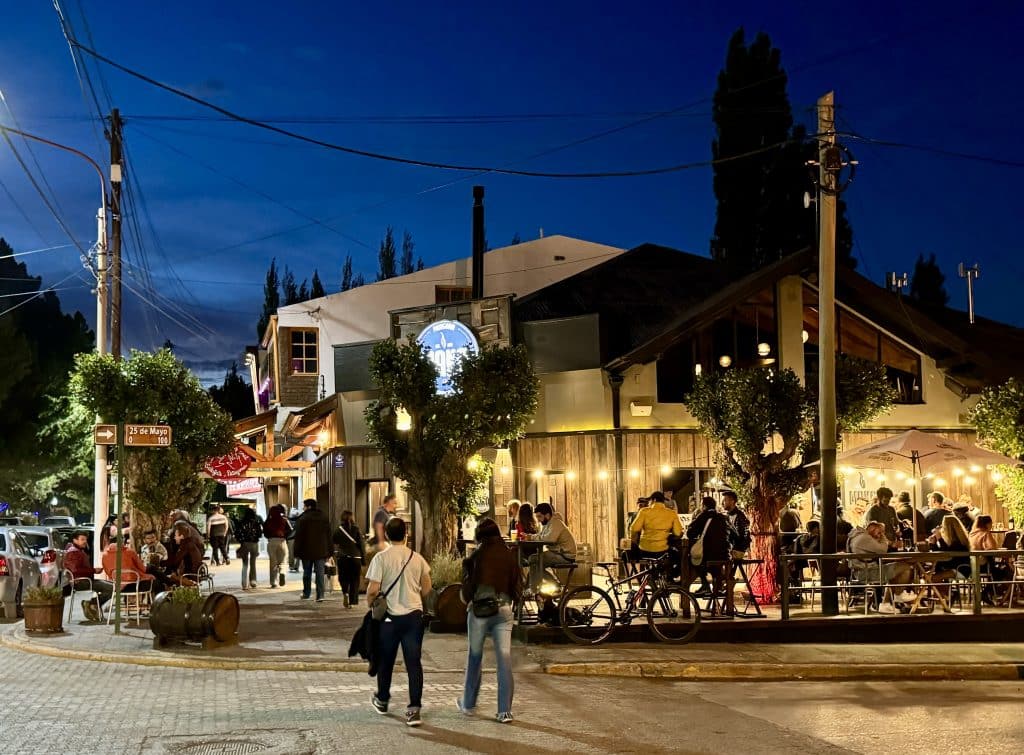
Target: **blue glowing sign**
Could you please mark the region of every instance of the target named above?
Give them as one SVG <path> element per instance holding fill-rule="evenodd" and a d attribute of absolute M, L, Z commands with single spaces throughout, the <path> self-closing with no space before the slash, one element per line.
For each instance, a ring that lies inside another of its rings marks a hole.
<path fill-rule="evenodd" d="M 441 320 L 428 325 L 418 336 L 417 341 L 426 348 L 428 356 L 437 368 L 438 374 L 436 386 L 439 394 L 447 395 L 453 392 L 451 380 L 457 365 L 466 355 L 479 353 L 479 345 L 471 330 L 461 322 L 449 320 Z"/>

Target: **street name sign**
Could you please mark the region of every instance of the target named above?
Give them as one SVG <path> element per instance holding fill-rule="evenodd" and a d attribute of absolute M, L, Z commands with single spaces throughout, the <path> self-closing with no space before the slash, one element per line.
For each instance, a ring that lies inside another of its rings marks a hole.
<path fill-rule="evenodd" d="M 151 425 L 125 424 L 124 444 L 128 446 L 170 447 L 172 438 L 172 427 L 163 425 Z"/>
<path fill-rule="evenodd" d="M 112 424 L 98 424 L 94 426 L 94 445 L 117 445 L 117 440 L 116 425 Z"/>

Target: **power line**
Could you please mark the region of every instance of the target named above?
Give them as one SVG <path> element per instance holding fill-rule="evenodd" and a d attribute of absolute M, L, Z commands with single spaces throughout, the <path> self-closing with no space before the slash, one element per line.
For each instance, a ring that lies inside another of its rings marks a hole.
<path fill-rule="evenodd" d="M 0 318 L 8 314 L 41 296 L 48 292 L 45 290 L 41 290 L 29 298 L 16 304 L 9 308 L 0 312 Z M 81 271 L 76 270 L 61 280 L 51 288 L 58 288 L 64 283 L 76 275 L 80 275 Z"/>
<path fill-rule="evenodd" d="M 529 171 L 489 166 L 455 164 L 409 158 L 350 147 L 307 136 L 238 114 L 116 62 L 73 39 L 72 44 L 81 51 L 137 79 L 219 113 L 233 120 L 296 140 L 322 147 L 330 150 L 377 160 L 420 167 L 460 171 L 493 173 L 529 177 L 569 179 L 587 179 L 633 177 L 659 175 L 708 166 L 749 156 L 780 147 L 783 143 L 771 145 L 744 154 L 711 160 L 630 171 L 558 172 Z M 679 108 L 658 113 L 641 120 L 645 122 L 694 106 L 689 104 Z M 631 126 L 624 126 L 610 131 L 619 131 Z M 599 137 L 595 135 L 580 142 Z"/>
<path fill-rule="evenodd" d="M 20 252 L 0 256 L 0 260 L 14 258 L 46 252 L 55 250 L 68 248 L 72 246 L 72 244 L 63 244 L 59 245 L 53 246 Z"/>
<path fill-rule="evenodd" d="M 1024 161 L 1016 161 L 976 154 L 928 146 L 868 137 L 852 132 L 845 132 L 838 135 L 879 146 L 900 148 L 934 154 L 941 156 L 968 160 L 1006 167 L 1024 168 Z"/>
<path fill-rule="evenodd" d="M 13 293 L 8 293 L 0 294 L 0 298 L 11 298 L 21 296 L 30 296 L 36 294 L 56 293 L 57 292 L 71 290 L 79 290 L 90 286 L 80 285 L 79 286 L 55 287 L 48 288 L 37 291 L 29 291 Z"/>

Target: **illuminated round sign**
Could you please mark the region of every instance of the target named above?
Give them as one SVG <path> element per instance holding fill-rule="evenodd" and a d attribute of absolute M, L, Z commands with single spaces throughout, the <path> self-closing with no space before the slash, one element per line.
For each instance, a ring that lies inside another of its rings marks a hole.
<path fill-rule="evenodd" d="M 479 350 L 478 342 L 470 329 L 459 321 L 441 320 L 430 324 L 419 334 L 417 341 L 426 348 L 428 356 L 434 364 L 438 372 L 436 387 L 438 393 L 447 395 L 453 392 L 451 380 L 457 366 L 466 355 L 476 355 Z"/>

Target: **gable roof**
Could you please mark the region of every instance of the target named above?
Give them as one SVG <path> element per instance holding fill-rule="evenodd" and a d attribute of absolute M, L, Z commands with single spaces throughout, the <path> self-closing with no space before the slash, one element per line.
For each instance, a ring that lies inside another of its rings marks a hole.
<path fill-rule="evenodd" d="M 589 269 L 518 299 L 513 305 L 515 319 L 519 322 L 575 317 L 595 313 L 599 315 L 605 360 L 615 359 L 663 331 L 685 307 L 700 301 L 725 282 L 724 270 L 713 260 L 653 244 L 643 244 Z"/>

